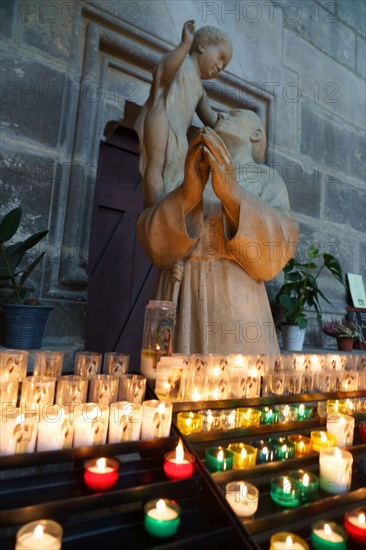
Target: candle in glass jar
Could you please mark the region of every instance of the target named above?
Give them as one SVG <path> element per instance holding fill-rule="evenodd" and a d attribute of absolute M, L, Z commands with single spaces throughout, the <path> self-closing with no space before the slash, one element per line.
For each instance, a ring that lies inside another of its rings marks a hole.
<path fill-rule="evenodd" d="M 233 443 L 228 445 L 228 450 L 233 453 L 233 469 L 237 469 L 248 468 L 255 465 L 256 463 L 257 448 L 251 446 L 243 443 Z"/>
<path fill-rule="evenodd" d="M 333 447 L 331 448 L 321 448 L 319 457 L 320 485 L 321 489 L 329 493 L 336 494 L 341 494 L 349 491 L 351 485 L 353 457 L 351 453 L 337 447 Z"/>
<path fill-rule="evenodd" d="M 167 476 L 171 479 L 182 479 L 187 478 L 192 476 L 194 472 L 194 464 L 195 460 L 194 456 L 190 453 L 184 451 L 183 444 L 180 438 L 175 451 L 168 452 L 164 456 L 164 471 Z"/>
<path fill-rule="evenodd" d="M 206 449 L 205 456 L 205 461 L 207 468 L 211 473 L 224 471 L 232 469 L 233 463 L 233 452 L 229 450 L 219 446 L 217 447 L 210 447 Z"/>
<path fill-rule="evenodd" d="M 50 520 L 37 520 L 39 521 L 34 521 L 23 526 L 17 533 L 16 540 L 15 550 L 61 550 L 63 529 L 62 529 L 61 525 L 54 521 Z"/>
<path fill-rule="evenodd" d="M 270 540 L 270 550 L 309 550 L 309 547 L 305 540 L 295 534 L 287 532 L 280 532 L 273 535 Z"/>
<path fill-rule="evenodd" d="M 315 474 L 300 469 L 298 470 L 291 471 L 288 473 L 288 477 L 296 481 L 298 489 L 298 492 L 303 503 L 304 502 L 308 502 L 316 500 L 318 494 L 319 480 Z"/>
<path fill-rule="evenodd" d="M 177 425 L 180 431 L 185 435 L 189 435 L 194 433 L 198 433 L 202 431 L 203 417 L 201 413 L 191 412 L 181 412 L 177 414 Z"/>
<path fill-rule="evenodd" d="M 347 534 L 342 527 L 333 522 L 329 522 L 323 520 L 315 522 L 312 526 L 311 543 L 314 550 L 347 550 Z"/>
<path fill-rule="evenodd" d="M 295 458 L 305 456 L 311 453 L 313 449 L 313 445 L 311 439 L 305 436 L 294 434 L 292 434 L 288 436 L 288 440 L 293 443 L 295 444 Z"/>
<path fill-rule="evenodd" d="M 300 505 L 300 500 L 298 488 L 296 482 L 288 476 L 277 476 L 279 477 L 272 478 L 270 486 L 270 495 L 273 501 L 280 506 L 292 508 Z"/>
<path fill-rule="evenodd" d="M 362 544 L 366 545 L 366 508 L 361 508 L 345 513 L 344 526 L 348 534 L 351 539 Z"/>
<path fill-rule="evenodd" d="M 336 414 L 327 418 L 327 432 L 331 434 L 335 437 L 335 445 L 342 448 L 351 446 L 353 443 L 355 420 L 353 416 L 342 414 Z"/>
<path fill-rule="evenodd" d="M 227 484 L 226 487 L 226 498 L 232 508 L 239 517 L 250 517 L 256 513 L 258 506 L 258 499 L 259 493 L 257 488 L 250 484 L 243 481 L 235 481 Z"/>
<path fill-rule="evenodd" d="M 334 447 L 335 445 L 335 437 L 331 434 L 328 433 L 324 431 L 311 431 L 310 436 L 313 446 L 313 450 L 319 452 L 321 448 Z"/>
<path fill-rule="evenodd" d="M 178 529 L 180 521 L 180 508 L 176 502 L 168 499 L 156 499 L 148 502 L 144 507 L 144 526 L 146 531 L 150 534 L 156 537 L 165 538 L 175 535 Z"/>
<path fill-rule="evenodd" d="M 268 439 L 273 446 L 275 455 L 275 460 L 285 460 L 289 458 L 293 458 L 295 455 L 295 444 L 285 437 L 277 437 Z"/>
<path fill-rule="evenodd" d="M 98 459 L 92 459 L 85 462 L 84 469 L 84 482 L 88 488 L 94 491 L 105 491 L 111 489 L 116 484 L 118 477 L 119 462 L 114 459 L 102 457 Z"/>
<path fill-rule="evenodd" d="M 258 464 L 262 464 L 274 461 L 274 447 L 268 442 L 264 440 L 257 440 L 249 442 L 251 446 L 257 449 L 256 462 Z"/>

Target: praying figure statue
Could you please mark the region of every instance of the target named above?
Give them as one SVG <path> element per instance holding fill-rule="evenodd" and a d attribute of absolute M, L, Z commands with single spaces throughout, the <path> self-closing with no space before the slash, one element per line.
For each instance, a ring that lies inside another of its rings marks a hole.
<path fill-rule="evenodd" d="M 215 42 L 201 42 L 199 36 L 215 36 L 204 27 L 195 33 L 189 54 L 185 37 L 173 53 L 173 71 L 166 73 L 163 60 L 155 71 L 150 96 L 137 122 L 141 151 L 140 166 L 145 207 L 137 222 L 138 237 L 150 259 L 160 270 L 154 294 L 155 300 L 173 300 L 177 309 L 173 351 L 186 354 L 228 353 L 261 354 L 277 354 L 279 349 L 265 283 L 275 277 L 295 253 L 298 239 L 298 225 L 290 209 L 288 195 L 284 181 L 276 171 L 263 164 L 266 146 L 266 138 L 262 121 L 252 110 L 236 109 L 209 117 L 209 121 L 202 120 L 204 125 L 188 144 L 187 133 L 193 114 L 202 99 L 205 104 L 205 113 L 212 111 L 197 79 L 214 77 L 228 62 L 231 56 L 231 43 L 217 28 Z M 185 25 L 183 35 L 188 32 Z"/>

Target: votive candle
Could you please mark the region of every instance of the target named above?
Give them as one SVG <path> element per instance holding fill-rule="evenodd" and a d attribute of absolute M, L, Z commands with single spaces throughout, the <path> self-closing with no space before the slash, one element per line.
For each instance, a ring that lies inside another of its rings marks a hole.
<path fill-rule="evenodd" d="M 312 526 L 311 543 L 314 550 L 347 550 L 347 534 L 342 527 L 333 522 L 321 520 L 316 522 Z"/>
<path fill-rule="evenodd" d="M 234 456 L 233 452 L 220 446 L 215 447 L 210 447 L 206 449 L 205 456 L 205 462 L 208 469 L 211 473 L 224 471 L 232 469 L 233 465 L 233 460 Z"/>
<path fill-rule="evenodd" d="M 298 492 L 300 497 L 303 502 L 308 502 L 316 500 L 318 494 L 319 482 L 319 478 L 314 474 L 301 469 L 292 471 L 288 472 L 288 477 L 295 480 L 297 484 L 298 488 Z"/>
<path fill-rule="evenodd" d="M 277 504 L 283 507 L 293 508 L 300 505 L 301 502 L 300 499 L 296 481 L 287 476 L 277 476 L 279 477 L 272 478 L 270 486 L 270 495 L 273 501 Z"/>
<path fill-rule="evenodd" d="M 28 523 L 21 527 L 17 533 L 16 540 L 15 550 L 61 550 L 63 529 L 60 524 L 54 521 L 42 519 Z"/>
<path fill-rule="evenodd" d="M 105 491 L 111 489 L 116 484 L 118 477 L 119 462 L 114 459 L 102 457 L 98 459 L 91 459 L 85 462 L 84 467 L 84 481 L 86 486 L 93 491 Z"/>
<path fill-rule="evenodd" d="M 259 492 L 257 488 L 250 484 L 243 481 L 236 481 L 226 484 L 226 499 L 236 514 L 240 517 L 249 517 L 254 515 L 258 507 Z"/>
<path fill-rule="evenodd" d="M 255 465 L 256 463 L 257 448 L 251 446 L 243 443 L 233 443 L 228 445 L 228 450 L 233 453 L 233 469 L 237 469 L 248 468 Z"/>
<path fill-rule="evenodd" d="M 167 477 L 171 479 L 183 479 L 188 478 L 192 476 L 194 472 L 194 464 L 195 460 L 194 456 L 190 453 L 184 451 L 183 444 L 180 438 L 175 451 L 168 452 L 164 456 L 164 471 Z"/>
<path fill-rule="evenodd" d="M 262 464 L 274 461 L 275 459 L 275 453 L 273 445 L 267 441 L 263 440 L 257 440 L 249 442 L 251 446 L 257 449 L 256 462 L 258 464 Z"/>
<path fill-rule="evenodd" d="M 351 539 L 362 544 L 366 545 L 366 507 L 361 508 L 347 512 L 344 519 L 344 526 L 348 534 Z"/>
<path fill-rule="evenodd" d="M 327 423 L 326 427 L 328 433 L 332 434 L 335 438 L 335 445 L 342 448 L 351 446 L 353 443 L 355 421 L 354 417 L 349 415 L 343 414 L 337 414 L 327 418 Z"/>
<path fill-rule="evenodd" d="M 313 446 L 313 450 L 319 452 L 321 448 L 335 447 L 335 436 L 324 431 L 311 431 L 310 436 Z"/>
<path fill-rule="evenodd" d="M 280 532 L 273 535 L 270 540 L 270 550 L 309 550 L 309 547 L 305 540 L 295 534 L 288 532 Z"/>
<path fill-rule="evenodd" d="M 179 506 L 175 501 L 166 499 L 156 499 L 148 502 L 144 507 L 144 529 L 151 535 L 160 538 L 167 538 L 175 535 L 178 529 L 180 522 L 180 514 L 181 510 Z"/>
<path fill-rule="evenodd" d="M 285 437 L 277 437 L 275 438 L 270 438 L 269 441 L 273 446 L 275 451 L 274 455 L 276 460 L 285 460 L 289 458 L 293 458 L 295 455 L 295 444 Z"/>
<path fill-rule="evenodd" d="M 329 493 L 336 494 L 341 494 L 349 491 L 351 485 L 353 457 L 351 453 L 337 447 L 333 447 L 331 448 L 321 448 L 319 457 L 320 485 L 321 489 Z"/>
<path fill-rule="evenodd" d="M 193 412 L 181 412 L 177 414 L 177 426 L 181 432 L 185 435 L 189 435 L 194 433 L 198 433 L 202 431 L 203 419 L 202 414 L 198 412 L 199 413 Z"/>
<path fill-rule="evenodd" d="M 302 435 L 292 434 L 287 437 L 289 441 L 295 444 L 295 459 L 310 454 L 313 450 L 313 444 L 310 438 Z"/>

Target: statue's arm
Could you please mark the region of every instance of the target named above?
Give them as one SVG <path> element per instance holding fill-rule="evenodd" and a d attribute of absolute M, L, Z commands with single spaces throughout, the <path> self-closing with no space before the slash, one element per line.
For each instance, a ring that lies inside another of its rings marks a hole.
<path fill-rule="evenodd" d="M 156 73 L 159 74 L 159 87 L 165 87 L 172 79 L 178 71 L 189 52 L 193 41 L 195 28 L 193 20 L 189 20 L 184 24 L 182 32 L 182 39 L 179 45 L 171 52 L 163 56 L 159 64 L 159 69 Z"/>
<path fill-rule="evenodd" d="M 216 123 L 218 119 L 218 113 L 213 110 L 208 100 L 207 92 L 203 89 L 203 93 L 201 98 L 197 105 L 196 112 L 200 119 L 206 126 L 213 127 Z"/>

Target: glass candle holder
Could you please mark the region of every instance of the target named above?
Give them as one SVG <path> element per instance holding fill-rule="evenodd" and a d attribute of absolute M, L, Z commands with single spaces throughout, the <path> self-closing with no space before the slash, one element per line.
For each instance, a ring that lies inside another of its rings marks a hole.
<path fill-rule="evenodd" d="M 357 391 L 358 389 L 358 379 L 359 373 L 355 370 L 348 370 L 350 371 L 343 372 L 342 377 L 341 383 L 341 387 L 342 391 Z"/>
<path fill-rule="evenodd" d="M 17 533 L 16 538 L 15 550 L 61 550 L 63 530 L 60 524 L 54 521 L 47 519 L 36 520 L 21 527 Z"/>
<path fill-rule="evenodd" d="M 362 443 L 366 443 L 366 421 L 361 421 L 358 426 L 359 438 Z"/>
<path fill-rule="evenodd" d="M 83 351 L 75 352 L 74 373 L 75 375 L 79 375 L 86 379 L 91 380 L 92 377 L 100 373 L 101 369 L 102 358 L 102 354 L 97 352 Z"/>
<path fill-rule="evenodd" d="M 365 545 L 366 541 L 366 507 L 360 508 L 345 513 L 344 524 L 345 529 L 348 534 L 349 538 L 361 544 Z"/>
<path fill-rule="evenodd" d="M 351 446 L 353 444 L 354 432 L 355 421 L 354 417 L 347 415 L 341 414 L 337 414 L 327 418 L 327 425 L 326 423 L 327 432 L 333 435 L 335 439 L 335 446 L 343 448 Z"/>
<path fill-rule="evenodd" d="M 183 397 L 184 381 L 184 372 L 185 368 L 181 359 L 173 357 L 162 357 L 157 365 L 156 374 L 155 392 L 160 399 L 164 399 L 176 401 L 180 401 Z"/>
<path fill-rule="evenodd" d="M 127 401 L 133 403 L 142 404 L 145 397 L 146 387 L 146 378 L 144 375 L 136 374 L 126 374 L 118 378 L 119 382 L 118 401 Z"/>
<path fill-rule="evenodd" d="M 308 406 L 303 405 L 305 404 L 300 404 L 297 408 L 297 418 L 298 420 L 302 420 L 311 419 L 313 416 L 313 408 Z"/>
<path fill-rule="evenodd" d="M 251 446 L 257 449 L 256 462 L 258 464 L 262 464 L 274 461 L 275 459 L 275 454 L 274 447 L 268 441 L 262 440 L 257 440 L 249 442 Z"/>
<path fill-rule="evenodd" d="M 27 368 L 28 362 L 29 352 L 22 350 L 14 350 L 9 349 L 5 350 L 0 350 L 0 375 L 9 375 L 16 378 L 20 381 L 27 376 Z"/>
<path fill-rule="evenodd" d="M 113 403 L 117 401 L 118 397 L 118 393 L 119 381 L 122 378 L 118 378 L 112 375 L 104 374 L 100 374 L 92 377 L 90 381 L 89 388 L 89 402 L 99 403 L 102 408 L 108 407 Z"/>
<path fill-rule="evenodd" d="M 175 535 L 179 527 L 181 510 L 179 506 L 175 501 L 166 499 L 156 499 L 148 502 L 144 507 L 144 529 L 151 535 L 158 538 L 167 538 Z"/>
<path fill-rule="evenodd" d="M 109 374 L 114 376 L 119 377 L 128 372 L 129 362 L 130 356 L 119 352 L 106 352 L 104 355 L 103 367 L 103 371 L 105 374 Z"/>
<path fill-rule="evenodd" d="M 309 547 L 305 540 L 295 534 L 288 532 L 280 532 L 273 535 L 270 540 L 270 550 L 309 550 Z"/>
<path fill-rule="evenodd" d="M 261 375 L 258 371 L 256 367 L 249 367 L 247 372 L 246 389 L 246 398 L 255 398 L 260 397 Z"/>
<path fill-rule="evenodd" d="M 194 456 L 190 453 L 184 451 L 183 445 L 180 439 L 175 450 L 164 454 L 164 471 L 167 477 L 171 479 L 183 479 L 188 478 L 192 476 L 194 472 L 194 464 L 195 460 Z"/>
<path fill-rule="evenodd" d="M 103 408 L 97 403 L 85 403 L 75 407 L 74 438 L 74 447 L 106 444 L 109 415 L 109 408 Z"/>
<path fill-rule="evenodd" d="M 313 444 L 310 438 L 300 435 L 292 434 L 287 437 L 289 441 L 295 444 L 295 458 L 297 458 L 308 455 L 313 451 Z"/>
<path fill-rule="evenodd" d="M 340 526 L 333 522 L 321 520 L 316 522 L 312 525 L 311 542 L 313 550 L 347 550 L 347 542 L 348 536 L 344 529 Z"/>
<path fill-rule="evenodd" d="M 119 462 L 115 459 L 101 457 L 103 458 L 94 458 L 89 460 L 84 463 L 84 482 L 87 487 L 93 491 L 106 491 L 112 488 L 116 483 L 118 479 Z"/>
<path fill-rule="evenodd" d="M 278 422 L 278 411 L 273 408 L 269 407 L 260 407 L 259 409 L 261 413 L 261 418 L 260 423 L 263 424 L 270 424 Z"/>
<path fill-rule="evenodd" d="M 249 517 L 254 515 L 258 509 L 259 491 L 255 486 L 244 481 L 236 481 L 230 482 L 226 485 L 226 499 L 236 514 L 240 517 Z"/>
<path fill-rule="evenodd" d="M 285 394 L 288 395 L 296 395 L 300 393 L 300 374 L 301 373 L 292 371 L 293 372 L 286 372 L 285 375 Z"/>
<path fill-rule="evenodd" d="M 300 390 L 301 394 L 307 394 L 312 393 L 314 384 L 314 376 L 312 373 L 308 372 L 302 372 L 300 376 Z"/>
<path fill-rule="evenodd" d="M 229 385 L 227 363 L 227 357 L 219 354 L 210 354 L 208 358 L 208 364 L 206 372 L 207 384 L 207 400 L 229 399 Z"/>
<path fill-rule="evenodd" d="M 276 411 L 278 415 L 278 421 L 281 422 L 292 422 L 297 420 L 298 418 L 298 407 L 294 405 L 283 404 L 281 405 L 276 405 L 274 408 Z"/>
<path fill-rule="evenodd" d="M 236 426 L 236 409 L 225 409 L 221 411 L 220 416 L 220 428 L 224 430 L 234 429 Z"/>
<path fill-rule="evenodd" d="M 177 414 L 177 426 L 180 431 L 185 435 L 189 435 L 194 433 L 198 433 L 202 431 L 203 419 L 202 414 L 198 412 L 198 413 L 190 411 L 191 412 L 181 412 Z"/>
<path fill-rule="evenodd" d="M 321 448 L 335 447 L 335 436 L 324 431 L 311 431 L 310 436 L 313 446 L 313 450 L 319 452 Z"/>
<path fill-rule="evenodd" d="M 142 416 L 141 439 L 144 440 L 169 436 L 170 432 L 172 417 L 172 402 L 153 400 L 149 400 L 142 403 Z"/>
<path fill-rule="evenodd" d="M 325 492 L 333 494 L 339 494 L 346 493 L 350 489 L 352 477 L 352 469 L 353 457 L 351 453 L 337 447 L 330 448 L 321 448 L 319 458 L 320 486 Z"/>
<path fill-rule="evenodd" d="M 270 375 L 269 383 L 270 389 L 271 394 L 276 395 L 283 395 L 285 391 L 285 374 L 282 372 L 275 372 Z"/>
<path fill-rule="evenodd" d="M 57 385 L 55 403 L 61 406 L 72 408 L 73 405 L 78 405 L 86 402 L 88 387 L 88 380 L 76 375 L 64 375 L 57 381 Z"/>
<path fill-rule="evenodd" d="M 7 404 L 16 406 L 18 398 L 19 380 L 17 376 L 13 376 L 8 374 L 0 374 L 0 401 L 1 411 Z"/>
<path fill-rule="evenodd" d="M 213 410 L 207 409 L 209 410 L 203 410 L 199 411 L 202 416 L 202 431 L 207 431 L 216 430 L 220 429 L 221 425 L 220 427 L 221 411 L 219 410 Z"/>
<path fill-rule="evenodd" d="M 1 426 L 0 433 L 0 455 L 9 455 L 21 453 L 31 453 L 35 451 L 39 416 L 34 412 L 28 412 L 22 413 L 22 409 L 11 406 L 11 411 L 2 410 Z"/>
<path fill-rule="evenodd" d="M 33 376 L 44 376 L 58 379 L 61 377 L 64 357 L 64 352 L 47 350 L 43 350 L 34 352 L 35 359 L 34 364 L 33 372 Z"/>
<path fill-rule="evenodd" d="M 140 439 L 141 428 L 142 408 L 141 404 L 130 403 L 125 401 L 113 403 L 110 407 L 109 422 L 108 439 L 108 443 L 118 443 L 122 441 L 136 441 Z"/>
<path fill-rule="evenodd" d="M 270 495 L 272 500 L 277 504 L 283 507 L 291 508 L 296 507 L 300 505 L 301 501 L 296 481 L 292 479 L 288 476 L 277 476 L 279 477 L 272 478 L 270 486 Z"/>
<path fill-rule="evenodd" d="M 233 469 L 239 469 L 248 468 L 256 464 L 257 448 L 251 446 L 243 443 L 232 443 L 228 445 L 228 450 L 233 453 Z"/>
<path fill-rule="evenodd" d="M 237 408 L 236 413 L 236 427 L 243 428 L 253 426 L 259 426 L 261 417 L 261 411 L 253 408 Z"/>
<path fill-rule="evenodd" d="M 310 502 L 316 500 L 318 494 L 319 484 L 319 478 L 314 474 L 301 469 L 292 471 L 288 472 L 288 477 L 295 480 L 297 484 L 298 489 L 298 493 L 300 497 L 302 502 Z"/>
<path fill-rule="evenodd" d="M 45 407 L 42 414 L 38 425 L 37 446 L 37 451 L 45 451 L 71 448 L 73 443 L 73 435 L 74 429 L 72 419 L 72 413 L 68 412 L 62 407 L 58 405 L 52 405 L 48 407 Z"/>
<path fill-rule="evenodd" d="M 22 380 L 22 385 L 20 401 L 20 406 L 26 410 L 35 410 L 38 414 L 42 412 L 43 407 L 54 403 L 55 386 L 56 380 L 48 377 L 28 376 Z"/>
<path fill-rule="evenodd" d="M 216 446 L 207 448 L 205 452 L 205 463 L 207 468 L 211 473 L 216 472 L 231 470 L 233 466 L 233 460 L 234 456 L 233 452 L 220 446 Z"/>
<path fill-rule="evenodd" d="M 274 438 L 270 438 L 269 441 L 274 449 L 274 454 L 275 460 L 285 460 L 289 458 L 294 458 L 295 454 L 295 444 L 285 437 L 278 437 Z"/>

